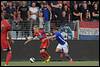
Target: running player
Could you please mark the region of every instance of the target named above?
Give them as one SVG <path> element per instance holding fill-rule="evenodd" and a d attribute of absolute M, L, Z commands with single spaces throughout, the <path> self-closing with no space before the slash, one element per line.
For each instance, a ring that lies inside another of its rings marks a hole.
<path fill-rule="evenodd" d="M 49 46 L 49 40 L 47 39 L 44 41 L 42 41 L 43 39 L 47 37 L 46 34 L 43 29 L 39 29 L 38 27 L 34 27 L 34 36 L 38 37 L 41 42 L 40 51 L 40 55 L 43 60 L 46 60 L 44 61 L 45 63 L 49 62 L 51 57 L 50 56 L 47 51 L 47 49 Z M 26 41 L 25 42 L 24 44 L 26 44 L 34 38 L 30 38 Z"/>
<path fill-rule="evenodd" d="M 1 24 L 1 47 L 3 51 L 3 52 L 7 52 L 6 61 L 5 62 L 5 66 L 8 65 L 8 64 L 12 57 L 11 44 L 13 43 L 13 39 L 12 41 L 11 36 L 9 30 L 11 29 L 11 25 L 9 23 L 7 19 L 8 19 L 5 15 L 5 19 L 2 19 Z M 8 40 L 7 38 L 8 36 Z"/>
<path fill-rule="evenodd" d="M 63 51 L 64 56 L 69 59 L 70 62 L 74 61 L 72 59 L 68 53 L 68 44 L 64 39 L 60 32 L 58 32 L 55 28 L 53 31 L 54 35 L 46 38 L 42 41 L 46 41 L 44 40 L 49 39 L 56 38 L 56 39 L 58 42 L 58 47 L 57 45 L 56 50 L 57 54 L 58 52 L 62 53 Z"/>

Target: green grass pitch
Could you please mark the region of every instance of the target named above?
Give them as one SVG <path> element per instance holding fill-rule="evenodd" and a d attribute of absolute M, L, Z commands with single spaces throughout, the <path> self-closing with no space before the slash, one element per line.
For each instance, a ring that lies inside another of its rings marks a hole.
<path fill-rule="evenodd" d="M 28 61 L 11 61 L 9 64 L 9 66 L 99 66 L 99 61 L 75 61 L 74 63 L 70 63 L 66 61 L 52 61 L 48 63 L 44 63 L 41 61 L 37 61 L 33 63 L 31 63 Z M 4 66 L 4 62 L 1 62 L 1 66 Z"/>

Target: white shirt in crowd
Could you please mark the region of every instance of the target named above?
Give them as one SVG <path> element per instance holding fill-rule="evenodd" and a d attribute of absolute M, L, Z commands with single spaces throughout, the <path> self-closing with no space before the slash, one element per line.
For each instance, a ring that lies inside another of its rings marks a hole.
<path fill-rule="evenodd" d="M 38 7 L 34 7 L 33 9 L 33 7 L 29 7 L 29 10 L 31 13 L 32 14 L 30 18 L 34 19 L 35 21 L 37 17 L 36 13 L 38 13 L 39 9 Z"/>

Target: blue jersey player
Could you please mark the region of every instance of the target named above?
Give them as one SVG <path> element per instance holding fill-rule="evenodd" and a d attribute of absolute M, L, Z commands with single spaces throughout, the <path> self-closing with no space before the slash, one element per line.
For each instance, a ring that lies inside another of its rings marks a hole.
<path fill-rule="evenodd" d="M 70 63 L 71 62 L 73 61 L 69 54 L 68 53 L 68 44 L 64 39 L 64 38 L 60 32 L 58 32 L 55 28 L 53 31 L 54 35 L 46 38 L 47 39 L 49 39 L 56 38 L 56 39 L 58 42 L 58 44 L 56 48 L 56 52 L 59 53 L 60 52 L 61 54 L 62 52 L 64 56 L 69 59 Z"/>

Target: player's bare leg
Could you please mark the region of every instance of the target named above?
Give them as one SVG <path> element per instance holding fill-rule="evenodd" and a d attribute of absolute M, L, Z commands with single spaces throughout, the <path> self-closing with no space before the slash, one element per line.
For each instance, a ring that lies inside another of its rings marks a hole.
<path fill-rule="evenodd" d="M 73 59 L 71 57 L 68 53 L 64 53 L 66 58 L 68 59 L 70 63 L 73 63 Z"/>
<path fill-rule="evenodd" d="M 73 59 L 71 57 L 68 53 L 68 46 L 67 48 L 63 48 L 64 56 L 68 59 L 70 63 L 73 63 Z"/>
<path fill-rule="evenodd" d="M 56 47 L 56 52 L 59 53 L 60 53 L 60 58 L 63 58 L 64 56 L 68 59 L 70 63 L 73 63 L 73 60 L 68 53 L 67 49 L 66 51 L 65 51 L 61 49 L 57 48 Z"/>
<path fill-rule="evenodd" d="M 60 53 L 60 58 L 63 59 L 63 56 L 64 54 L 62 50 L 58 48 L 56 48 L 56 53 Z"/>
<path fill-rule="evenodd" d="M 73 59 L 71 57 L 68 53 L 68 47 L 64 48 L 63 47 L 63 52 L 65 57 L 69 60 L 70 63 L 73 63 Z"/>

